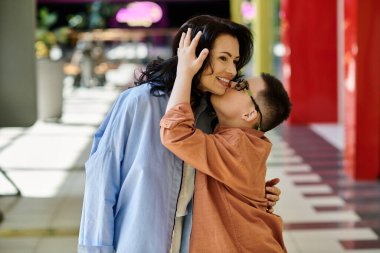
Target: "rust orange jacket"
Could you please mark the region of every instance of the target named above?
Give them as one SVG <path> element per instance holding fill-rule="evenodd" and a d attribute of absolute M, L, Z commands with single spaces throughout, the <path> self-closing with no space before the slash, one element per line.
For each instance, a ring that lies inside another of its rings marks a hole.
<path fill-rule="evenodd" d="M 217 126 L 213 134 L 206 134 L 194 127 L 194 117 L 190 105 L 186 103 L 182 103 L 175 106 L 165 114 L 160 123 L 161 129 L 161 138 L 163 145 L 183 160 L 193 166 L 197 170 L 195 182 L 193 223 L 190 241 L 190 253 L 196 253 L 211 252 L 226 253 L 243 252 L 272 253 L 286 252 L 282 234 L 282 221 L 279 216 L 266 212 L 265 186 L 266 162 L 271 149 L 271 143 L 264 135 L 264 133 L 251 128 L 236 128 Z"/>

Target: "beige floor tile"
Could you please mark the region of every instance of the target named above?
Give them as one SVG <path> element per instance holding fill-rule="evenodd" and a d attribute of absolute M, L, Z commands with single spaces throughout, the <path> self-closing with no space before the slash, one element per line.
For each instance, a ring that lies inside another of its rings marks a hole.
<path fill-rule="evenodd" d="M 32 253 L 36 247 L 40 239 L 38 238 L 24 238 L 26 237 L 18 238 L 10 238 L 4 237 L 6 238 L 0 238 L 0 252 L 5 253 Z"/>
<path fill-rule="evenodd" d="M 78 237 L 62 237 L 58 238 L 54 237 L 43 237 L 39 242 L 37 246 L 35 251 L 32 253 L 53 253 L 51 252 L 58 253 L 72 253 L 76 252 L 77 247 Z"/>

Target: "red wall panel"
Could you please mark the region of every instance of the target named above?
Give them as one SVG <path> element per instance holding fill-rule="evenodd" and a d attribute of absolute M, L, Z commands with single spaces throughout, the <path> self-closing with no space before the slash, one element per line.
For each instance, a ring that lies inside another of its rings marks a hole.
<path fill-rule="evenodd" d="M 378 179 L 380 175 L 380 14 L 380 1 L 376 0 L 345 0 L 345 90 L 345 138 L 346 142 L 345 159 L 345 168 L 347 173 L 356 179 Z"/>
<path fill-rule="evenodd" d="M 357 43 L 357 0 L 345 0 L 344 13 L 345 32 L 344 33 L 345 39 L 344 46 L 345 44 L 344 55 L 344 114 L 345 142 L 345 171 L 352 176 L 355 174 L 355 170 L 357 163 L 355 158 L 356 156 L 356 130 L 357 126 L 356 107 L 356 75 L 357 67 L 356 69 Z"/>
<path fill-rule="evenodd" d="M 293 110 L 289 122 L 304 124 L 320 122 L 337 122 L 337 12 L 337 5 L 336 1 L 326 0 L 281 0 L 282 29 L 282 40 L 286 48 L 286 54 L 283 60 L 283 69 L 284 83 L 287 88 L 293 103 Z"/>

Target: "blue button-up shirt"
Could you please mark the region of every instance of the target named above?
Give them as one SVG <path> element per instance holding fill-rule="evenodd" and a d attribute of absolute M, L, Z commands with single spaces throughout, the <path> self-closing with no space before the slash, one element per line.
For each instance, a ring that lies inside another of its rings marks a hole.
<path fill-rule="evenodd" d="M 90 157 L 86 163 L 86 182 L 79 239 L 78 252 L 110 253 L 114 252 L 127 253 L 168 253 L 171 245 L 171 240 L 182 175 L 182 161 L 169 151 L 161 144 L 159 123 L 166 110 L 168 96 L 155 97 L 150 94 L 150 84 L 144 84 L 121 93 L 95 135 Z M 191 226 L 192 205 L 190 203 L 188 216 L 184 223 L 181 253 L 187 253 Z"/>

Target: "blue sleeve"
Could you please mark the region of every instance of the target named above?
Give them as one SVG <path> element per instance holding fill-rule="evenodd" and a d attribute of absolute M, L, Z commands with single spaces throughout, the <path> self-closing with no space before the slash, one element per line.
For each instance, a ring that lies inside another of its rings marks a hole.
<path fill-rule="evenodd" d="M 119 97 L 108 114 L 95 135 L 91 153 L 89 158 L 85 165 L 86 173 L 86 180 L 79 239 L 78 252 L 89 252 L 110 253 L 114 252 L 113 241 L 114 243 L 114 226 L 115 208 L 120 190 L 122 169 L 121 165 L 124 158 L 124 151 L 128 138 L 131 122 L 133 120 L 136 106 L 133 98 L 129 98 L 128 93 L 123 93 Z"/>

